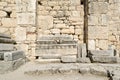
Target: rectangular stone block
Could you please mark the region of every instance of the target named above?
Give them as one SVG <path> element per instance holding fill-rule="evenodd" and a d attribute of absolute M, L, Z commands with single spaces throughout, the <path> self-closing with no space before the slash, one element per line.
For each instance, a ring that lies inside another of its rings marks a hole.
<path fill-rule="evenodd" d="M 82 58 L 86 58 L 87 54 L 86 44 L 82 44 Z"/>
<path fill-rule="evenodd" d="M 6 38 L 11 39 L 10 35 L 5 34 L 1 33 L 0 34 L 0 38 Z"/>
<path fill-rule="evenodd" d="M 7 61 L 12 61 L 17 60 L 21 58 L 25 58 L 25 55 L 23 51 L 12 51 L 10 52 L 5 52 L 4 55 L 4 60 Z"/>
<path fill-rule="evenodd" d="M 2 44 L 1 42 L 0 47 L 0 51 L 10 51 L 14 50 L 14 45 L 12 44 Z"/>
<path fill-rule="evenodd" d="M 22 25 L 26 24 L 30 24 L 35 25 L 36 21 L 35 23 L 36 19 L 35 21 L 36 17 L 36 14 L 34 13 L 18 13 L 17 16 L 18 21 L 17 19 L 19 25 L 20 23 L 21 25 L 24 24 Z"/>
<path fill-rule="evenodd" d="M 91 50 L 90 53 L 91 55 L 96 56 L 114 56 L 114 52 L 111 50 Z"/>
<path fill-rule="evenodd" d="M 77 60 L 76 56 L 62 56 L 61 59 L 62 62 L 67 63 L 73 63 L 77 61 Z"/>
<path fill-rule="evenodd" d="M 117 63 L 117 57 L 105 56 L 92 56 L 92 62 L 103 63 Z"/>

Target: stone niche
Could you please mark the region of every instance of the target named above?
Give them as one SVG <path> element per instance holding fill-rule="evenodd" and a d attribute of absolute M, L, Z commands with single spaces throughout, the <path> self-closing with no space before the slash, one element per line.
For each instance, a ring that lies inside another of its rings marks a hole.
<path fill-rule="evenodd" d="M 36 56 L 38 56 L 42 58 L 61 58 L 61 56 L 78 55 L 77 54 L 77 41 L 74 41 L 70 36 L 66 35 L 45 35 L 47 36 L 43 36 L 39 38 L 38 39 L 36 43 L 37 44 L 36 49 Z"/>

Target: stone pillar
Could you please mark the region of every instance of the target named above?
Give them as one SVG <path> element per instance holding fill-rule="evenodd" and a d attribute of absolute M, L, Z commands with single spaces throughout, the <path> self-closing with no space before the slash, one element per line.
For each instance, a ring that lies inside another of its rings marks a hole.
<path fill-rule="evenodd" d="M 29 53 L 28 57 L 29 55 L 29 57 L 34 55 L 35 51 L 35 47 L 36 33 L 36 0 L 16 0 L 16 4 L 17 16 L 17 22 L 18 26 L 16 27 L 15 34 L 16 40 L 19 46 L 20 44 L 21 48 L 26 52 L 27 55 Z"/>

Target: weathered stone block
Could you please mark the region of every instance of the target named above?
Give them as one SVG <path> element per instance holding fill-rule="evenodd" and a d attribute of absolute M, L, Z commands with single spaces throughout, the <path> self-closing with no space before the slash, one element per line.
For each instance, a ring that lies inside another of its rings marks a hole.
<path fill-rule="evenodd" d="M 105 63 L 117 63 L 117 57 L 105 56 L 92 56 L 92 62 Z"/>
<path fill-rule="evenodd" d="M 77 61 L 77 60 L 76 56 L 62 56 L 61 59 L 62 62 L 67 63 L 73 63 Z"/>
<path fill-rule="evenodd" d="M 56 34 L 60 34 L 60 29 L 51 29 L 51 33 Z"/>
<path fill-rule="evenodd" d="M 90 63 L 91 62 L 89 58 L 77 58 L 77 62 L 80 63 Z"/>
<path fill-rule="evenodd" d="M 93 66 L 95 67 L 90 67 L 90 73 L 96 75 L 103 76 L 107 76 L 107 69 L 106 71 L 103 67 L 99 66 Z"/>
<path fill-rule="evenodd" d="M 60 59 L 39 59 L 34 62 L 38 63 L 59 63 L 60 61 Z"/>
<path fill-rule="evenodd" d="M 90 54 L 94 56 L 114 56 L 114 51 L 110 50 L 90 50 Z"/>
<path fill-rule="evenodd" d="M 50 29 L 53 28 L 53 17 L 51 16 L 38 16 L 37 24 L 38 23 L 37 25 L 40 26 L 38 27 L 44 30 Z"/>
<path fill-rule="evenodd" d="M 95 50 L 95 40 L 88 40 L 88 50 Z"/>
<path fill-rule="evenodd" d="M 18 41 L 22 41 L 26 40 L 26 35 L 27 31 L 26 33 L 26 28 L 22 27 L 17 27 L 15 30 L 15 40 Z"/>
<path fill-rule="evenodd" d="M 30 24 L 35 25 L 36 21 L 35 18 L 36 20 L 36 14 L 34 13 L 19 13 L 17 14 L 18 24 L 22 24 L 20 25 L 25 24 Z"/>
<path fill-rule="evenodd" d="M 7 15 L 8 14 L 4 11 L 0 11 L 0 17 L 6 17 Z"/>
<path fill-rule="evenodd" d="M 24 59 L 25 57 L 24 52 L 22 51 L 14 51 L 10 52 L 5 52 L 4 55 L 4 60 L 7 61 L 12 61 L 17 60 L 21 58 Z"/>
<path fill-rule="evenodd" d="M 16 19 L 6 18 L 2 18 L 2 21 L 1 21 L 4 27 L 16 27 L 17 26 L 17 22 Z"/>
<path fill-rule="evenodd" d="M 2 44 L 1 42 L 0 47 L 0 51 L 10 51 L 14 50 L 14 45 L 12 44 Z"/>

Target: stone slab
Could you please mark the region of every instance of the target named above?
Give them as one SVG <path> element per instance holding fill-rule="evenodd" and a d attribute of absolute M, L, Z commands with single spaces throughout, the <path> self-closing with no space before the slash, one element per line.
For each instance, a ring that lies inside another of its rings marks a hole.
<path fill-rule="evenodd" d="M 92 62 L 103 63 L 117 63 L 117 57 L 105 56 L 92 56 Z"/>
<path fill-rule="evenodd" d="M 90 59 L 88 58 L 77 58 L 77 62 L 80 63 L 91 63 Z"/>
<path fill-rule="evenodd" d="M 37 63 L 60 63 L 60 59 L 38 59 L 34 61 Z"/>
<path fill-rule="evenodd" d="M 82 58 L 86 58 L 87 54 L 86 44 L 82 44 L 81 46 L 82 50 Z"/>
<path fill-rule="evenodd" d="M 13 51 L 9 52 L 5 52 L 4 55 L 4 60 L 7 61 L 13 61 L 21 58 L 25 58 L 25 55 L 23 51 Z"/>
<path fill-rule="evenodd" d="M 76 56 L 62 56 L 61 59 L 62 62 L 65 63 L 75 63 L 77 60 Z"/>
<path fill-rule="evenodd" d="M 11 39 L 10 35 L 5 34 L 1 33 L 0 34 L 0 38 L 6 38 Z"/>
<path fill-rule="evenodd" d="M 16 42 L 16 41 L 11 39 L 5 38 L 0 38 L 0 43 L 5 43 L 9 44 L 7 43 L 11 44 L 15 44 Z"/>
<path fill-rule="evenodd" d="M 77 55 L 77 49 L 71 48 L 69 49 L 42 49 L 36 50 L 36 52 L 35 56 L 40 56 L 42 54 L 57 54 L 66 55 L 73 54 Z"/>
<path fill-rule="evenodd" d="M 10 51 L 14 50 L 14 45 L 12 44 L 5 44 L 1 43 L 0 46 L 0 51 Z"/>
<path fill-rule="evenodd" d="M 114 56 L 114 55 L 113 51 L 109 50 L 90 50 L 90 54 L 96 56 Z"/>
<path fill-rule="evenodd" d="M 43 54 L 39 55 L 42 59 L 60 59 L 62 55 L 60 54 Z"/>

